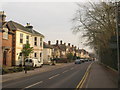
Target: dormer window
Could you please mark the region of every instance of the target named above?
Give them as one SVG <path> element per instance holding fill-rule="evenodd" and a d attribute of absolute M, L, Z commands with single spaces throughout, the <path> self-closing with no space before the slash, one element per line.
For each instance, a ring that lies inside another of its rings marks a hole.
<path fill-rule="evenodd" d="M 5 28 L 3 34 L 3 39 L 8 39 L 8 30 L 9 29 Z"/>

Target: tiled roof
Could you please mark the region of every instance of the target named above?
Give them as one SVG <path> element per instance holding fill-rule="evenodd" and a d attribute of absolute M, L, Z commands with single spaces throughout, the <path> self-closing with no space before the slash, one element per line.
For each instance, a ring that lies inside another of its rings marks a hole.
<path fill-rule="evenodd" d="M 66 51 L 66 46 L 64 44 L 60 45 L 59 43 L 59 45 L 53 44 L 52 46 L 56 49 L 58 49 L 62 51 Z"/>
<path fill-rule="evenodd" d="M 43 37 L 45 36 L 40 33 L 32 29 L 29 29 L 22 25 L 18 23 L 13 21 L 9 21 L 8 23 L 9 27 L 13 30 L 19 29 L 33 34 L 35 35 L 39 35 Z"/>
<path fill-rule="evenodd" d="M 48 45 L 48 44 L 44 42 L 43 47 L 46 48 L 51 48 L 52 50 L 53 46 L 52 45 Z"/>

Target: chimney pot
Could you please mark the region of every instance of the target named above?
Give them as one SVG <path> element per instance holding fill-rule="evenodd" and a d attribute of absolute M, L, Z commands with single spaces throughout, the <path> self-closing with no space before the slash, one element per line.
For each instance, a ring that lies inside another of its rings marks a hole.
<path fill-rule="evenodd" d="M 1 10 L 0 15 L 0 22 L 5 22 L 6 16 L 3 10 L 2 12 Z"/>
<path fill-rule="evenodd" d="M 27 26 L 24 27 L 31 29 L 34 27 L 31 25 L 30 24 L 30 23 L 27 23 Z"/>

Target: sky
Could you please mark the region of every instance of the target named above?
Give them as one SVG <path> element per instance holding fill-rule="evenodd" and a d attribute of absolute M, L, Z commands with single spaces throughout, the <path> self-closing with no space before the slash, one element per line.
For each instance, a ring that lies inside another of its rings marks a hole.
<path fill-rule="evenodd" d="M 73 27 L 72 18 L 74 18 L 76 10 L 78 9 L 78 7 L 75 2 L 5 2 L 3 3 L 2 4 L 2 8 L 0 7 L 1 8 L 0 11 L 4 11 L 7 17 L 6 18 L 7 21 L 11 20 L 19 23 L 25 26 L 27 24 L 25 23 L 30 23 L 36 31 L 38 31 L 45 36 L 45 42 L 48 42 L 50 40 L 52 44 L 56 43 L 56 40 L 62 40 L 64 44 L 65 42 L 66 44 L 71 43 L 71 45 L 74 45 L 80 48 L 81 49 L 83 48 L 90 52 L 92 52 L 92 50 L 88 47 L 84 46 L 83 44 L 85 40 L 79 36 L 80 35 L 82 35 L 82 33 L 79 34 L 79 35 L 74 34 L 72 32 L 71 28 Z M 81 3 L 83 3 L 82 1 Z"/>

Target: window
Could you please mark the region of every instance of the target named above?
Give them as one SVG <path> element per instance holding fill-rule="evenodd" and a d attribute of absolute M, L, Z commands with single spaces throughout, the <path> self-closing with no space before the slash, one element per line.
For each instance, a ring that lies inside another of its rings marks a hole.
<path fill-rule="evenodd" d="M 42 57 L 42 53 L 40 53 L 40 57 Z"/>
<path fill-rule="evenodd" d="M 34 57 L 36 58 L 37 57 L 37 53 L 34 53 Z"/>
<path fill-rule="evenodd" d="M 24 34 L 20 33 L 20 43 L 23 43 L 23 35 Z"/>
<path fill-rule="evenodd" d="M 40 53 L 40 61 L 42 58 L 42 53 Z"/>
<path fill-rule="evenodd" d="M 42 48 L 42 38 L 40 38 L 40 45 Z"/>
<path fill-rule="evenodd" d="M 22 56 L 22 53 L 20 53 L 19 56 Z"/>
<path fill-rule="evenodd" d="M 29 43 L 29 36 L 27 34 L 26 39 L 26 43 Z"/>
<path fill-rule="evenodd" d="M 34 45 L 37 46 L 37 37 L 34 37 Z"/>
<path fill-rule="evenodd" d="M 3 32 L 3 39 L 8 39 L 8 29 L 7 28 L 3 30 L 6 32 Z"/>

